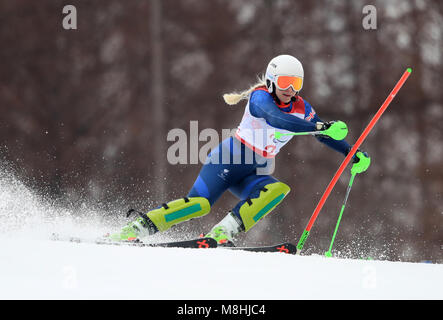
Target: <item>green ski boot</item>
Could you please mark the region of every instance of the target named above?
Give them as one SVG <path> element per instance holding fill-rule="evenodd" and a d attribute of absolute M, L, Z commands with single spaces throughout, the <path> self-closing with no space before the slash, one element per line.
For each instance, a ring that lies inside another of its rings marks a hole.
<path fill-rule="evenodd" d="M 235 214 L 230 212 L 225 218 L 212 228 L 210 232 L 203 237 L 214 238 L 212 239 L 216 240 L 219 246 L 231 247 L 235 246 L 232 240 L 235 235 L 244 230 L 243 224 Z"/>
<path fill-rule="evenodd" d="M 120 230 L 122 231 L 112 234 L 108 235 L 106 238 L 110 240 L 119 242 L 124 241 L 138 241 L 139 238 L 154 234 L 159 231 L 149 218 L 145 215 L 141 216 L 136 219 L 136 220 L 129 223 Z"/>
<path fill-rule="evenodd" d="M 213 239 L 216 240 L 218 245 L 221 246 L 226 246 L 231 247 L 235 246 L 228 234 L 227 230 L 222 226 L 217 226 L 219 227 L 214 227 L 208 234 L 204 235 L 204 237 L 208 237 Z"/>

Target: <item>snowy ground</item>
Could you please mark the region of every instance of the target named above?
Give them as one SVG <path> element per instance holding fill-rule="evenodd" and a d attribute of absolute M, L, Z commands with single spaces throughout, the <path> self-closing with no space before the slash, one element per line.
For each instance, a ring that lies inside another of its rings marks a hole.
<path fill-rule="evenodd" d="M 22 240 L 2 239 L 0 243 L 0 299 L 191 299 L 285 299 L 443 299 L 443 265 L 378 261 L 351 260 L 306 256 L 294 256 L 277 253 L 255 253 L 232 251 L 220 249 L 205 249 L 146 248 L 104 246 L 37 240 Z"/>
<path fill-rule="evenodd" d="M 52 232 L 56 231 L 65 236 L 99 236 L 109 230 L 109 225 L 105 226 L 98 212 L 82 212 L 81 219 L 76 212 L 58 208 L 37 196 L 8 174 L 0 172 L 0 299 L 99 299 L 204 300 L 247 300 L 264 299 L 268 300 L 317 299 L 443 299 L 443 264 L 432 264 L 338 259 L 319 256 L 295 256 L 278 253 L 257 253 L 210 249 L 144 248 L 73 243 L 49 240 Z"/>

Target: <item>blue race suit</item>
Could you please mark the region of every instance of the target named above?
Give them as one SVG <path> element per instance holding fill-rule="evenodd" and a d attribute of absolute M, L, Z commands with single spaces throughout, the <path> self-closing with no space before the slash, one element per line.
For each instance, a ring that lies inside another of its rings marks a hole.
<path fill-rule="evenodd" d="M 206 197 L 212 206 L 223 193 L 228 190 L 241 200 L 233 210 L 239 216 L 238 209 L 248 198 L 256 198 L 264 185 L 279 181 L 270 175 L 257 174 L 257 169 L 265 167 L 268 160 L 261 154 L 254 152 L 252 161 L 246 155 L 249 147 L 238 137 L 229 137 L 220 143 L 209 155 L 187 197 Z M 286 104 L 278 104 L 275 98 L 264 88 L 259 88 L 252 92 L 246 107 L 253 118 L 264 119 L 267 124 L 275 128 L 296 132 L 315 131 L 315 122 L 322 122 L 310 104 L 298 95 L 296 100 Z M 346 156 L 351 147 L 345 140 L 337 140 L 324 136 L 316 136 L 317 140 Z M 293 116 L 294 111 L 298 113 L 299 117 Z"/>

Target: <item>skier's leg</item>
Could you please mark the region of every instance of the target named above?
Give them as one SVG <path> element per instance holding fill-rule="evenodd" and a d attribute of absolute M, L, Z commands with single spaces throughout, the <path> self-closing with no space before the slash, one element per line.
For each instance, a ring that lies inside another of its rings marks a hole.
<path fill-rule="evenodd" d="M 245 163 L 242 158 L 244 150 L 241 146 L 241 143 L 232 137 L 225 140 L 215 149 L 209 155 L 190 191 L 187 197 L 203 197 L 207 198 L 211 206 L 212 206 L 227 189 L 237 184 L 246 177 L 256 172 L 256 163 Z M 234 157 L 236 157 L 241 160 L 236 163 Z"/>
<path fill-rule="evenodd" d="M 263 181 L 257 184 L 252 190 L 249 196 L 245 200 L 241 200 L 234 208 L 232 211 L 237 216 L 241 218 L 246 232 L 250 230 L 254 225 L 268 214 L 283 200 L 290 191 L 290 187 L 284 183 L 276 180 L 277 179 L 272 179 L 269 181 Z"/>
<path fill-rule="evenodd" d="M 191 219 L 200 217 L 209 213 L 211 207 L 222 194 L 230 187 L 231 181 L 226 173 L 232 170 L 230 163 L 224 164 L 218 161 L 212 160 L 221 156 L 222 152 L 230 152 L 225 143 L 219 144 L 219 147 L 213 150 L 204 165 L 203 165 L 197 178 L 187 197 L 169 202 L 154 210 L 148 212 L 146 215 L 159 231 L 163 231 L 167 230 L 174 225 Z M 230 177 L 237 177 L 235 174 Z"/>
<path fill-rule="evenodd" d="M 249 231 L 254 225 L 268 214 L 280 203 L 290 190 L 289 186 L 277 180 L 271 176 L 262 176 L 253 174 L 249 176 L 236 185 L 230 188 L 230 191 L 240 198 L 241 200 L 225 218 L 212 228 L 210 232 L 206 235 L 212 237 L 217 240 L 219 244 L 228 243 L 232 243 L 232 238 L 241 231 Z"/>
<path fill-rule="evenodd" d="M 117 233 L 110 236 L 112 240 L 128 240 L 153 234 L 159 231 L 163 231 L 167 230 L 174 225 L 188 220 L 206 215 L 215 201 L 231 186 L 248 175 L 255 169 L 253 165 L 247 166 L 234 165 L 231 160 L 224 164 L 222 157 L 223 153 L 231 155 L 232 151 L 232 138 L 224 141 L 215 149 L 211 153 L 202 168 L 192 188 L 187 197 L 166 203 L 146 213 L 139 213 L 140 217 L 123 228 L 120 233 Z"/>
<path fill-rule="evenodd" d="M 209 201 L 203 197 L 184 197 L 184 198 L 171 201 L 160 206 L 146 213 L 139 212 L 139 217 L 122 228 L 119 233 L 112 234 L 108 237 L 115 241 L 130 240 L 154 234 L 159 231 L 165 231 L 174 225 L 187 220 L 200 217 L 209 213 L 210 209 Z"/>
<path fill-rule="evenodd" d="M 228 166 L 207 162 L 202 168 L 191 190 L 185 198 L 176 200 L 169 202 L 154 210 L 149 211 L 146 215 L 154 225 L 158 231 L 163 231 L 167 230 L 174 225 L 191 219 L 200 217 L 209 213 L 211 207 L 216 201 L 228 188 L 230 184 L 229 180 L 219 174 L 225 171 Z"/>
<path fill-rule="evenodd" d="M 110 238 L 117 241 L 124 240 L 129 240 L 154 234 L 160 231 L 165 231 L 177 224 L 194 218 L 198 218 L 203 216 L 210 212 L 211 206 L 230 185 L 215 175 L 218 170 L 212 164 L 205 164 L 202 168 L 199 175 L 187 197 L 164 203 L 160 206 L 146 213 L 139 213 L 140 216 L 134 221 L 123 227 L 120 233 L 112 234 Z"/>

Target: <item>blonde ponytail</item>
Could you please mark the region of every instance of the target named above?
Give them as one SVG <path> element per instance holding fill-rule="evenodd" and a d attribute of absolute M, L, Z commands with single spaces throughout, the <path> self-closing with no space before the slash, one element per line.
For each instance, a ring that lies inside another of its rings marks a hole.
<path fill-rule="evenodd" d="M 267 85 L 265 79 L 263 75 L 260 76 L 258 76 L 258 80 L 256 84 L 253 85 L 248 89 L 239 93 L 236 92 L 224 94 L 223 97 L 225 102 L 229 105 L 233 105 L 238 104 L 241 100 L 245 99 L 249 99 L 248 98 L 252 91 L 259 87 Z"/>

